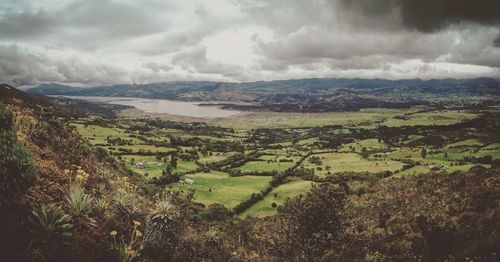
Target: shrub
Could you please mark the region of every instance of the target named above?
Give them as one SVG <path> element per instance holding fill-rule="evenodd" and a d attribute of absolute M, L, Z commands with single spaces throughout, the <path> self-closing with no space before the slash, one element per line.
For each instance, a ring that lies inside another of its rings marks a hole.
<path fill-rule="evenodd" d="M 212 243 L 218 243 L 221 237 L 221 232 L 219 228 L 212 226 L 210 226 L 208 230 L 205 234 L 205 238 L 207 242 Z"/>
<path fill-rule="evenodd" d="M 156 259 L 169 260 L 169 256 L 172 254 L 178 239 L 178 234 L 179 228 L 178 223 L 180 214 L 176 206 L 174 206 L 168 198 L 166 194 L 164 194 L 151 211 L 144 238 L 145 253 L 149 256 Z"/>
<path fill-rule="evenodd" d="M 179 214 L 175 206 L 165 197 L 163 199 L 158 202 L 152 210 L 151 213 L 151 220 L 172 220 L 176 218 Z"/>
<path fill-rule="evenodd" d="M 307 261 L 311 261 L 324 255 L 328 250 L 338 248 L 344 236 L 344 231 L 347 224 L 343 218 L 344 208 L 345 192 L 329 183 L 325 183 L 317 186 L 313 185 L 310 192 L 292 199 L 287 199 L 283 207 L 278 210 L 278 219 L 283 223 L 287 224 L 288 231 L 285 239 L 276 240 L 279 244 L 273 247 L 276 254 L 282 256 L 290 258 L 297 257 L 302 257 Z"/>
<path fill-rule="evenodd" d="M 97 173 L 97 179 L 101 182 L 105 182 L 113 176 L 113 173 L 108 169 L 100 169 Z"/>
<path fill-rule="evenodd" d="M 204 211 L 200 213 L 201 218 L 205 220 L 214 221 L 219 221 L 232 217 L 233 213 L 231 211 L 221 204 L 217 203 L 212 203 L 214 204 L 209 205 L 207 209 Z"/>
<path fill-rule="evenodd" d="M 141 205 L 142 198 L 137 192 L 137 186 L 132 185 L 126 180 L 128 180 L 127 176 L 119 179 L 113 183 L 115 186 L 116 192 L 113 198 L 114 201 L 118 207 L 120 212 L 125 212 L 121 215 L 129 215 L 133 214 L 139 210 Z"/>
<path fill-rule="evenodd" d="M 109 207 L 109 201 L 103 198 L 99 198 L 94 201 L 94 205 L 93 205 L 96 212 L 96 213 L 101 214 L 101 215 L 105 213 L 106 209 L 107 211 Z"/>
<path fill-rule="evenodd" d="M 66 196 L 66 200 L 68 203 L 70 207 L 73 214 L 73 215 L 77 216 L 86 215 L 91 211 L 92 203 L 92 196 L 84 192 L 84 189 L 78 184 L 71 184 L 70 187 L 68 195 Z"/>
<path fill-rule="evenodd" d="M 142 234 L 139 229 L 140 225 L 140 222 L 134 220 L 133 223 L 134 228 L 133 229 L 130 238 L 121 237 L 119 242 L 116 238 L 118 232 L 114 231 L 111 231 L 110 234 L 113 238 L 112 246 L 116 253 L 117 261 L 122 262 L 133 262 L 136 258 L 140 256 L 140 253 L 143 247 L 141 241 Z"/>
<path fill-rule="evenodd" d="M 36 241 L 38 241 L 44 244 L 59 244 L 64 243 L 64 239 L 72 235 L 71 230 L 73 226 L 71 222 L 71 217 L 63 211 L 60 207 L 53 205 L 42 205 L 32 211 L 33 216 L 29 219 L 33 227 L 32 232 L 35 236 Z"/>
<path fill-rule="evenodd" d="M 133 213 L 135 209 L 135 205 L 138 201 L 134 194 L 126 191 L 119 191 L 114 195 L 113 199 L 118 206 L 118 207 L 123 209 L 130 213 Z"/>
<path fill-rule="evenodd" d="M 14 129 L 13 128 L 13 116 L 11 112 L 0 108 L 0 205 L 4 202 L 11 200 L 16 196 L 25 190 L 35 181 L 37 173 L 33 164 L 31 154 L 26 148 L 17 141 Z"/>
<path fill-rule="evenodd" d="M 165 185 L 177 182 L 180 180 L 180 176 L 177 174 L 172 174 L 164 173 L 166 174 L 162 174 L 158 179 L 154 179 L 153 182 L 155 184 L 159 186 Z"/>

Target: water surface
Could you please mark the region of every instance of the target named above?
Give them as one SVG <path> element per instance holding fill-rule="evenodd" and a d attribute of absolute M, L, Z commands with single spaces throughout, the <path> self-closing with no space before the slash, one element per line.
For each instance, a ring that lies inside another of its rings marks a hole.
<path fill-rule="evenodd" d="M 208 118 L 222 118 L 237 115 L 243 113 L 240 111 L 222 109 L 216 106 L 200 106 L 198 102 L 188 102 L 157 99 L 134 98 L 124 97 L 110 97 L 88 96 L 63 96 L 65 97 L 89 101 L 90 102 L 96 102 L 113 104 L 131 106 L 148 113 L 163 113 L 193 117 Z"/>

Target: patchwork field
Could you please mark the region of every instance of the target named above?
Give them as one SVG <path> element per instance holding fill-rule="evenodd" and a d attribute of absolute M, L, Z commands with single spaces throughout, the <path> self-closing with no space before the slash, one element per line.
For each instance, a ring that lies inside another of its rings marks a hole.
<path fill-rule="evenodd" d="M 364 172 L 375 173 L 385 171 L 395 171 L 399 170 L 403 167 L 403 163 L 391 160 L 371 160 L 363 159 L 358 153 L 323 153 L 321 154 L 316 154 L 311 156 L 302 163 L 301 167 L 303 168 L 315 170 L 315 174 L 321 177 L 342 172 Z M 313 163 L 311 159 L 315 157 L 319 158 L 320 163 Z"/>
<path fill-rule="evenodd" d="M 394 175 L 396 177 L 410 175 L 425 174 L 435 172 L 445 172 L 449 173 L 457 171 L 467 171 L 477 165 L 471 164 L 465 164 L 467 165 L 454 166 L 450 166 L 446 169 L 441 170 L 437 170 L 437 171 L 429 169 L 428 165 L 415 166 L 415 167 L 402 171 Z M 488 169 L 489 165 L 488 165 L 481 165 Z"/>
<path fill-rule="evenodd" d="M 213 152 L 212 155 L 210 155 L 204 156 L 200 154 L 199 162 L 204 163 L 211 163 L 221 161 L 237 153 L 235 152 Z"/>
<path fill-rule="evenodd" d="M 361 153 L 362 149 L 364 148 L 367 150 L 377 150 L 386 149 L 387 145 L 377 139 L 365 139 L 367 140 L 362 140 L 358 142 L 352 143 L 344 144 L 339 151 L 344 152 L 354 152 Z"/>
<path fill-rule="evenodd" d="M 182 191 L 184 195 L 191 189 L 195 189 L 194 201 L 207 205 L 219 203 L 231 209 L 248 202 L 248 207 L 235 213 L 240 216 L 266 216 L 275 214 L 278 206 L 283 205 L 287 198 L 307 192 L 313 183 L 320 183 L 331 177 L 348 172 L 373 174 L 388 171 L 395 177 L 411 175 L 422 173 L 465 171 L 477 165 L 489 167 L 492 161 L 500 158 L 500 142 L 495 134 L 477 134 L 474 128 L 457 136 L 453 125 L 482 117 L 479 112 L 452 110 L 432 110 L 417 108 L 399 110 L 378 108 L 351 112 L 317 113 L 284 113 L 256 112 L 220 119 L 199 119 L 153 114 L 147 116 L 130 114 L 112 121 L 91 117 L 71 123 L 81 135 L 93 145 L 103 148 L 131 171 L 171 191 Z M 273 175 L 280 176 L 286 172 L 287 178 L 274 185 L 260 197 L 261 191 L 269 187 Z M 186 179 L 193 180 L 193 184 L 185 183 Z M 435 127 L 445 127 L 450 126 L 449 130 Z M 412 130 L 413 125 L 421 126 Z M 304 176 L 305 172 L 314 176 Z"/>
<path fill-rule="evenodd" d="M 112 128 L 104 127 L 96 125 L 87 125 L 75 123 L 70 124 L 75 127 L 77 131 L 81 135 L 93 144 L 107 144 L 107 137 L 115 138 L 119 138 L 128 142 L 134 143 L 138 143 L 142 142 L 139 139 L 131 137 L 127 134 L 122 129 L 116 128 Z"/>
<path fill-rule="evenodd" d="M 247 162 L 241 166 L 237 167 L 237 169 L 242 171 L 243 172 L 247 171 L 252 172 L 270 171 L 274 171 L 281 172 L 292 167 L 294 164 L 294 162 L 281 162 L 275 161 L 271 162 L 263 161 L 250 161 L 248 162 Z M 272 160 L 267 160 L 270 161 Z"/>
<path fill-rule="evenodd" d="M 143 175 L 147 175 L 148 178 L 159 177 L 162 173 L 165 168 L 165 162 L 156 160 L 156 157 L 152 156 L 129 155 L 126 155 L 121 157 L 128 168 L 135 172 Z M 146 167 L 144 168 L 140 168 L 136 166 L 139 162 L 144 162 Z"/>
<path fill-rule="evenodd" d="M 410 126 L 423 125 L 449 125 L 458 123 L 472 119 L 477 117 L 477 114 L 461 111 L 442 110 L 444 111 L 435 111 L 420 113 L 418 113 L 402 116 L 398 118 L 389 118 L 384 121 L 381 125 L 392 127 Z"/>

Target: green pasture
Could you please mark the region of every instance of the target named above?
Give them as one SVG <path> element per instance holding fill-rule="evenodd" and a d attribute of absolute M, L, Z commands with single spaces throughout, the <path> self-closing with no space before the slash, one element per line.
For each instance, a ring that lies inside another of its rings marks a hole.
<path fill-rule="evenodd" d="M 195 162 L 191 161 L 187 161 L 180 159 L 178 159 L 176 168 L 173 171 L 173 173 L 181 173 L 193 171 L 197 169 L 199 167 Z"/>
<path fill-rule="evenodd" d="M 411 175 L 424 174 L 436 172 L 445 172 L 450 173 L 456 171 L 467 171 L 471 168 L 477 164 L 467 164 L 465 165 L 450 166 L 446 169 L 434 170 L 435 171 L 429 169 L 428 165 L 424 165 L 416 166 L 398 173 L 394 175 L 394 177 L 398 177 L 402 176 Z M 483 166 L 488 168 L 490 166 L 488 165 L 483 165 Z"/>
<path fill-rule="evenodd" d="M 162 173 L 165 168 L 165 163 L 162 161 L 158 161 L 155 156 L 151 156 L 129 155 L 125 155 L 121 158 L 126 164 L 129 169 L 139 174 L 145 175 L 147 172 L 148 178 L 159 177 Z M 145 168 L 139 168 L 135 165 L 140 162 L 145 162 L 147 167 Z M 132 163 L 132 159 L 134 160 Z"/>
<path fill-rule="evenodd" d="M 125 133 L 123 129 L 115 128 L 111 128 L 103 127 L 95 125 L 89 125 L 85 126 L 84 124 L 76 123 L 71 123 L 71 126 L 74 126 L 79 134 L 89 141 L 92 145 L 99 144 L 107 144 L 106 138 L 109 137 L 115 138 L 119 137 L 123 140 L 129 141 L 132 143 L 138 143 L 142 142 L 139 139 L 132 137 Z"/>
<path fill-rule="evenodd" d="M 358 153 L 323 153 L 310 156 L 309 158 L 302 162 L 301 167 L 314 170 L 315 174 L 319 176 L 326 176 L 329 172 L 332 174 L 340 172 L 364 172 L 375 173 L 385 171 L 395 171 L 400 169 L 404 166 L 402 162 L 391 160 L 371 160 L 363 159 Z M 317 165 L 310 162 L 310 158 L 314 156 L 319 157 L 322 163 L 321 165 Z"/>
<path fill-rule="evenodd" d="M 453 143 L 447 145 L 446 148 L 463 147 L 467 147 L 482 146 L 483 144 L 476 139 L 466 139 L 468 140 L 464 140 Z"/>
<path fill-rule="evenodd" d="M 371 150 L 377 150 L 386 149 L 389 147 L 384 143 L 382 142 L 377 139 L 365 139 L 367 140 L 362 140 L 358 142 L 343 144 L 340 150 L 338 151 L 343 152 L 351 152 L 352 149 L 354 149 L 354 152 L 360 153 L 363 147 L 370 151 Z"/>
<path fill-rule="evenodd" d="M 170 147 L 159 147 L 152 145 L 139 144 L 135 144 L 133 145 L 113 146 L 111 146 L 105 147 L 109 150 L 115 152 L 120 152 L 120 148 L 128 150 L 130 150 L 135 153 L 140 151 L 156 153 L 157 152 L 161 152 L 165 153 L 174 151 L 177 149 Z M 113 148 L 115 149 L 110 149 Z"/>
<path fill-rule="evenodd" d="M 252 176 L 230 177 L 227 173 L 216 171 L 212 171 L 209 173 L 199 173 L 183 176 L 182 179 L 191 179 L 194 181 L 192 185 L 180 182 L 167 186 L 169 190 L 180 190 L 187 193 L 188 188 L 193 187 L 196 189 L 194 201 L 202 203 L 208 206 L 213 203 L 219 203 L 229 208 L 231 208 L 248 199 L 253 193 L 257 193 L 267 187 L 272 177 L 256 176 Z"/>
<path fill-rule="evenodd" d="M 260 201 L 253 205 L 248 209 L 244 212 L 240 214 L 240 218 L 249 215 L 260 217 L 272 215 L 276 213 L 277 208 L 272 206 L 273 202 L 278 206 L 283 205 L 287 198 L 292 198 L 300 194 L 306 193 L 312 187 L 312 182 L 299 179 L 295 179 L 274 189 Z"/>
<path fill-rule="evenodd" d="M 381 125 L 392 127 L 410 126 L 421 125 L 449 125 L 458 123 L 473 119 L 479 116 L 473 113 L 462 111 L 443 110 L 441 111 L 433 111 L 413 114 L 405 116 L 406 119 L 393 118 L 389 118 L 384 121 Z"/>
<path fill-rule="evenodd" d="M 209 163 L 218 162 L 223 160 L 233 155 L 237 154 L 237 152 L 212 152 L 212 154 L 211 155 L 203 156 L 200 152 L 199 156 L 199 160 L 198 161 L 202 163 Z"/>
<path fill-rule="evenodd" d="M 266 161 L 250 161 L 245 163 L 241 166 L 237 167 L 236 169 L 240 170 L 243 172 L 252 172 L 273 171 L 282 172 L 294 166 L 294 162 L 285 162 L 271 161 L 270 159 L 270 162 Z"/>

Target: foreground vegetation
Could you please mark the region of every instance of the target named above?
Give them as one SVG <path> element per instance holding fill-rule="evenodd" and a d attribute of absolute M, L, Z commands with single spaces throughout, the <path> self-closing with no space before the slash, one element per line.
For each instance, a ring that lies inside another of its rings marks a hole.
<path fill-rule="evenodd" d="M 219 123 L 181 122 L 164 119 L 115 114 L 102 109 L 105 114 L 84 114 L 77 108 L 58 104 L 2 86 L 0 90 L 2 101 L 0 138 L 6 146 L 1 148 L 0 169 L 2 192 L 0 204 L 6 215 L 0 218 L 2 243 L 6 243 L 4 257 L 11 261 L 166 261 L 274 261 L 278 260 L 327 261 L 498 261 L 500 234 L 500 191 L 500 162 L 499 111 L 488 106 L 411 108 L 399 114 L 382 109 L 368 109 L 375 117 L 368 119 L 352 119 L 353 113 L 334 124 L 295 125 L 300 119 L 272 129 L 257 122 L 256 127 L 247 126 L 240 128 L 223 120 Z M 429 117 L 436 121 L 429 125 Z"/>

